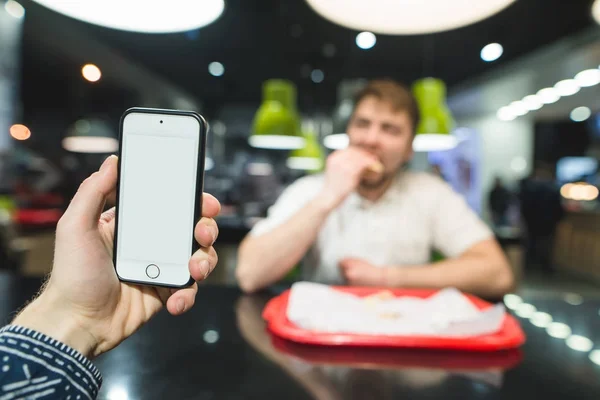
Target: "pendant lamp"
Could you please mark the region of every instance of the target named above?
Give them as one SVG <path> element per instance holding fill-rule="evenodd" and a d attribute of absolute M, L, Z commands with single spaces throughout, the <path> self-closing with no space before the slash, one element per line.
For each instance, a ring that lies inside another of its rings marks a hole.
<path fill-rule="evenodd" d="M 417 126 L 415 138 L 413 142 L 413 149 L 418 152 L 439 151 L 452 149 L 456 146 L 457 140 L 451 133 L 453 126 L 453 120 L 450 112 L 446 104 L 446 86 L 442 80 L 434 78 L 426 78 L 415 82 L 412 89 L 418 104 L 421 116 L 419 125 Z"/>
<path fill-rule="evenodd" d="M 317 134 L 313 123 L 306 123 L 303 132 L 303 136 L 306 142 L 304 147 L 292 151 L 289 156 L 286 163 L 289 169 L 301 170 L 314 173 L 322 170 L 324 165 L 324 153 L 319 143 Z"/>
<path fill-rule="evenodd" d="M 69 129 L 62 142 L 63 148 L 68 151 L 82 153 L 112 153 L 117 151 L 119 146 L 115 131 L 105 120 L 95 118 L 89 119 L 81 119 L 75 122 Z"/>
<path fill-rule="evenodd" d="M 296 108 L 296 89 L 292 82 L 284 80 L 268 80 L 263 85 L 263 100 L 254 118 L 252 133 L 249 139 L 249 143 L 252 147 L 266 149 L 290 150 L 299 149 L 305 146 L 305 141 L 300 132 L 300 120 Z"/>
<path fill-rule="evenodd" d="M 324 18 L 334 23 L 353 30 L 395 35 L 406 35 L 430 33 L 450 30 L 469 25 L 487 18 L 501 11 L 517 1 L 515 0 L 368 0 L 306 0 L 310 7 Z"/>

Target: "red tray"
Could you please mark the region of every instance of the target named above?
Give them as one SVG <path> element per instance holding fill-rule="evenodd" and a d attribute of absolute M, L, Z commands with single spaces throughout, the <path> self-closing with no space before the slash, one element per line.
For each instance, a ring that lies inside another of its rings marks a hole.
<path fill-rule="evenodd" d="M 499 369 L 505 371 L 513 368 L 520 364 L 523 358 L 522 349 L 511 349 L 488 352 L 467 352 L 458 350 L 410 349 L 398 348 L 393 351 L 383 347 L 358 347 L 336 346 L 327 347 L 320 345 L 301 344 L 283 339 L 271 333 L 271 340 L 273 345 L 278 351 L 300 359 L 305 362 L 317 365 L 340 366 L 365 369 L 386 369 L 419 368 L 440 369 L 447 370 L 476 371 L 488 369 Z"/>
<path fill-rule="evenodd" d="M 299 343 L 330 346 L 386 347 L 409 348 L 420 348 L 471 351 L 495 351 L 516 348 L 525 343 L 525 336 L 519 324 L 515 318 L 507 314 L 500 331 L 493 334 L 476 336 L 464 338 L 455 338 L 424 336 L 397 336 L 324 333 L 301 329 L 289 321 L 286 316 L 289 294 L 289 289 L 287 291 L 269 301 L 263 311 L 263 317 L 267 322 L 267 328 L 274 334 L 282 338 Z M 426 298 L 437 292 L 436 290 L 408 289 L 392 289 L 392 293 L 397 296 L 409 296 Z M 376 288 L 344 287 L 334 287 L 335 289 L 361 296 L 367 296 L 386 289 Z M 471 295 L 466 295 L 469 300 L 480 309 L 487 309 L 491 304 Z"/>

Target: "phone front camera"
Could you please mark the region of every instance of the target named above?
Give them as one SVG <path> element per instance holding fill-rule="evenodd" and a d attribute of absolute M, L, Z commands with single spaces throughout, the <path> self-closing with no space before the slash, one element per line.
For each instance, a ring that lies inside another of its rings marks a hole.
<path fill-rule="evenodd" d="M 160 120 L 161 125 L 163 122 L 163 120 Z"/>

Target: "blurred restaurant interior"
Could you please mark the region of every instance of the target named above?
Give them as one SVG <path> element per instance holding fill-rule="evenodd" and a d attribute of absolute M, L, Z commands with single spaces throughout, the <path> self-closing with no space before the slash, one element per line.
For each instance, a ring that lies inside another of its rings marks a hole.
<path fill-rule="evenodd" d="M 386 1 L 281 0 L 101 1 L 0 0 L 0 299 L 1 315 L 8 324 L 11 313 L 32 296 L 52 267 L 55 227 L 81 182 L 96 170 L 108 155 L 118 153 L 119 119 L 125 110 L 134 106 L 198 111 L 209 121 L 204 189 L 222 203 L 217 243 L 220 264 L 200 288 L 194 316 L 175 324 L 163 314 L 116 351 L 97 360 L 106 380 L 101 397 L 110 399 L 163 398 L 242 399 L 269 396 L 290 399 L 490 398 L 600 398 L 600 0 Z M 267 299 L 301 278 L 290 272 L 283 282 L 256 295 L 245 295 L 237 288 L 236 271 L 239 244 L 289 184 L 304 176 L 323 173 L 328 155 L 349 145 L 345 130 L 353 110 L 353 97 L 370 79 L 393 78 L 418 91 L 419 87 L 433 88 L 433 98 L 418 98 L 422 118 L 437 118 L 436 132 L 418 128 L 409 170 L 431 173 L 446 181 L 491 228 L 506 255 L 516 279 L 515 290 L 503 298 L 508 311 L 516 315 L 528 339 L 519 356 L 490 358 L 480 355 L 420 355 L 407 349 L 400 367 L 389 353 L 368 354 L 364 363 L 340 353 L 325 354 L 266 336 L 261 313 Z M 147 330 L 160 332 L 165 348 L 151 347 L 167 367 L 141 368 L 153 358 L 135 353 L 154 337 Z M 279 140 L 263 134 L 285 114 L 294 121 Z M 169 325 L 179 330 L 184 342 L 198 347 L 185 349 L 167 338 Z M 174 351 L 192 352 L 195 362 L 176 366 Z M 175 381 L 157 384 L 158 375 Z M 197 368 L 188 380 L 186 368 Z M 368 357 L 383 360 L 384 368 Z"/>

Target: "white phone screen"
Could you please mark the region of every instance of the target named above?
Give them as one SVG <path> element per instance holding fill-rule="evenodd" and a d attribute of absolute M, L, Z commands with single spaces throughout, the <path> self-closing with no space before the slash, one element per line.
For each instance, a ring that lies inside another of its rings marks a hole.
<path fill-rule="evenodd" d="M 117 259 L 124 265 L 139 265 L 142 269 L 148 264 L 154 264 L 163 269 L 182 266 L 186 271 L 192 248 L 198 162 L 199 135 L 197 130 L 188 134 L 163 132 L 144 132 L 134 125 L 125 124 L 123 128 L 119 212 Z M 161 273 L 164 277 L 169 274 Z"/>

